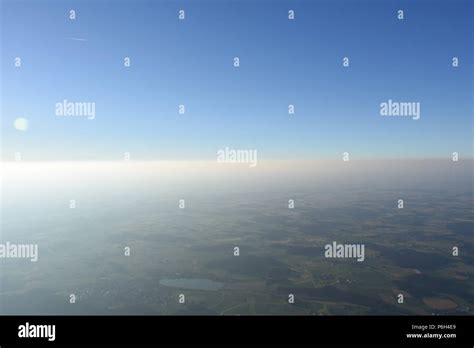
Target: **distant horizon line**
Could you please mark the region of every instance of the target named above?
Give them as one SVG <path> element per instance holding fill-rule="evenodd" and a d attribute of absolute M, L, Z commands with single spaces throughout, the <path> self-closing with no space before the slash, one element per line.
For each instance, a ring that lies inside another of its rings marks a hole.
<path fill-rule="evenodd" d="M 18 161 L 11 159 L 5 160 L 1 159 L 0 163 L 77 163 L 85 163 L 96 162 L 100 163 L 104 162 L 109 163 L 130 163 L 128 162 L 141 163 L 168 162 L 178 163 L 183 162 L 204 162 L 215 163 L 220 165 L 233 164 L 237 165 L 246 163 L 220 163 L 216 160 L 208 159 L 179 159 L 175 160 L 165 159 L 139 159 L 135 160 L 131 159 L 127 160 L 112 159 L 98 160 L 70 160 L 72 159 L 64 160 L 22 160 Z M 346 162 L 365 161 L 371 162 L 380 161 L 419 161 L 423 160 L 432 161 L 453 161 L 451 157 L 385 157 L 383 158 L 352 158 Z M 331 162 L 345 162 L 341 159 L 327 158 L 320 158 L 316 159 L 270 159 L 258 160 L 258 162 L 316 162 L 320 161 Z M 474 160 L 474 156 L 470 156 L 468 157 L 459 157 L 458 162 Z"/>

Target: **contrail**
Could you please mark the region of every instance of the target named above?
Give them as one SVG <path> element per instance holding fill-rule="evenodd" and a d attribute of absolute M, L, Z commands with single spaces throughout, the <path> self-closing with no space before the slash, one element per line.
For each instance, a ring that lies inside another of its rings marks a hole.
<path fill-rule="evenodd" d="M 89 41 L 86 39 L 81 38 L 77 38 L 69 37 L 71 38 L 66 38 L 68 39 L 76 41 Z"/>

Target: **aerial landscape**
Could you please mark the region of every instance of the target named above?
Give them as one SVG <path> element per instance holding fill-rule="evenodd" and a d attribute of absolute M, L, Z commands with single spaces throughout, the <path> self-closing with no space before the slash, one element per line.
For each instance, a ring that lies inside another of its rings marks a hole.
<path fill-rule="evenodd" d="M 5 166 L 3 217 L 3 239 L 36 242 L 39 246 L 39 261 L 6 259 L 1 273 L 2 312 L 8 314 L 264 314 L 287 315 L 378 314 L 472 314 L 474 295 L 473 269 L 472 160 L 454 164 L 448 160 L 417 161 L 384 161 L 261 163 L 256 168 L 240 167 L 230 169 L 215 163 L 113 163 L 97 165 L 94 173 L 89 173 L 82 163 L 37 165 L 33 176 L 27 164 L 12 163 Z M 361 243 L 365 245 L 365 260 L 325 258 L 325 245 L 334 241 L 342 243 Z M 62 192 L 74 193 L 76 208 L 67 207 L 68 198 Z M 400 210 L 396 202 L 402 196 L 406 205 Z M 185 196 L 185 209 L 179 209 L 178 200 Z M 69 304 L 69 294 L 75 294 L 77 303 Z M 111 172 L 122 173 L 113 180 L 108 179 Z M 294 209 L 288 209 L 288 199 L 294 199 Z M 451 249 L 459 247 L 459 255 L 454 257 Z M 404 303 L 398 303 L 398 294 L 404 294 Z M 181 294 L 185 294 L 185 303 L 178 302 Z M 294 303 L 289 303 L 289 294 L 294 294 Z M 234 255 L 234 247 L 239 247 L 239 256 Z M 131 248 L 128 256 L 123 252 L 126 247 Z M 406 174 L 400 177 L 395 170 Z"/>
<path fill-rule="evenodd" d="M 474 315 L 474 244 L 472 12 L 472 1 L 383 1 L 271 1 L 187 1 L 101 1 L 3 0 L 1 6 L 0 175 L 0 315 L 348 315 Z"/>

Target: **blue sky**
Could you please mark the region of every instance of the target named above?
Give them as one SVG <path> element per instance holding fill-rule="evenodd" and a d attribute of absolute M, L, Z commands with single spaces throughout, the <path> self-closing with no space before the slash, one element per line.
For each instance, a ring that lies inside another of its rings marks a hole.
<path fill-rule="evenodd" d="M 260 159 L 303 159 L 338 158 L 347 150 L 353 158 L 405 158 L 449 157 L 454 150 L 466 157 L 472 157 L 473 73 L 472 69 L 473 5 L 468 1 L 180 1 L 21 1 L 3 0 L 1 13 L 2 33 L 2 143 L 4 159 L 11 159 L 18 150 L 25 160 L 120 160 L 127 150 L 133 159 L 158 160 L 216 159 L 216 150 L 226 147 L 258 150 Z M 417 121 L 407 118 L 384 118 L 379 115 L 379 104 L 388 100 L 421 102 L 421 118 Z M 55 104 L 63 100 L 96 102 L 96 119 L 55 116 Z M 13 123 L 19 116 L 29 120 L 29 129 L 23 132 L 14 129 Z M 290 22 L 286 16 L 289 9 L 296 10 L 296 19 Z M 452 56 L 460 57 L 460 66 L 456 69 L 451 66 Z M 295 104 L 296 114 L 290 117 L 287 112 L 288 104 Z M 126 69 L 122 63 L 125 56 L 130 56 L 132 67 Z M 350 58 L 350 68 L 343 68 L 341 59 L 346 56 Z M 405 20 L 397 20 L 397 9 L 405 10 Z M 14 58 L 22 57 L 22 68 L 14 68 Z M 76 10 L 76 21 L 68 20 L 69 9 Z M 186 10 L 186 20 L 178 21 L 179 9 Z M 186 114 L 178 115 L 178 104 L 186 105 Z M 233 68 L 233 59 L 240 57 L 241 67 Z"/>

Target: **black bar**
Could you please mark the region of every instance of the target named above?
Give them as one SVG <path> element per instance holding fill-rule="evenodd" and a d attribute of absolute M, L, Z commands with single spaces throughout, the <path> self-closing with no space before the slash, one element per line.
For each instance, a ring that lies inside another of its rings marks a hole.
<path fill-rule="evenodd" d="M 291 346 L 306 344 L 402 344 L 431 346 L 436 345 L 454 346 L 459 345 L 472 347 L 474 342 L 474 322 L 472 317 L 463 316 L 306 316 L 165 316 L 1 316 L 0 321 L 0 347 L 5 348 L 18 345 L 96 344 L 125 344 L 134 346 L 148 344 L 207 344 L 227 345 L 232 344 L 282 344 Z M 19 338 L 19 325 L 27 323 L 37 325 L 55 325 L 55 338 L 53 342 L 45 338 Z M 407 334 L 455 334 L 457 337 L 427 338 L 407 338 Z M 420 329 L 425 326 L 425 330 Z"/>

